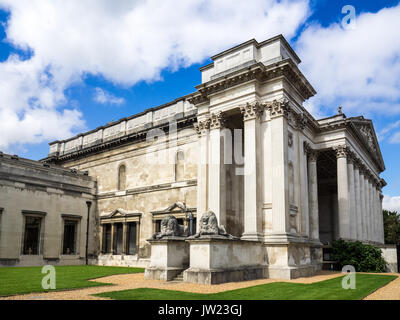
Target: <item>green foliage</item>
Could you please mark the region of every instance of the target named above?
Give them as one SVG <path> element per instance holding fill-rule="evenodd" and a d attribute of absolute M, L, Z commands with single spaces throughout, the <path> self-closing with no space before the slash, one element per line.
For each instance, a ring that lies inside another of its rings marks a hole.
<path fill-rule="evenodd" d="M 384 272 L 385 270 L 386 263 L 382 256 L 381 250 L 371 245 L 366 245 L 359 241 L 349 242 L 340 239 L 332 242 L 332 256 L 333 260 L 337 261 L 341 269 L 344 265 L 353 265 L 357 272 Z"/>
<path fill-rule="evenodd" d="M 400 243 L 400 215 L 399 213 L 395 211 L 391 211 L 383 210 L 384 229 L 385 241 L 386 244 L 396 244 Z"/>

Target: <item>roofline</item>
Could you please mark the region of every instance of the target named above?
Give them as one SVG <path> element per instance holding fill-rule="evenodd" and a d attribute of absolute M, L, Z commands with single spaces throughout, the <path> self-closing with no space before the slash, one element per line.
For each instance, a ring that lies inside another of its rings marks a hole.
<path fill-rule="evenodd" d="M 259 43 L 256 39 L 252 39 L 237 45 L 221 52 L 211 57 L 212 61 L 228 53 L 235 51 L 240 48 L 246 46 L 250 44 L 254 44 L 257 48 L 257 49 L 269 43 L 273 42 L 277 40 L 282 40 L 282 41 L 288 49 L 291 54 L 295 59 L 297 63 L 301 63 L 301 60 L 295 52 L 291 46 L 282 34 L 278 35 L 263 41 Z M 211 63 L 206 65 L 199 68 L 200 72 L 211 67 L 214 63 L 213 62 Z"/>
<path fill-rule="evenodd" d="M 148 108 L 138 113 L 136 113 L 130 116 L 119 119 L 115 121 L 110 122 L 102 126 L 96 127 L 96 128 L 86 132 L 80 133 L 74 136 L 63 140 L 59 140 L 53 141 L 48 143 L 50 146 L 57 143 L 64 143 L 75 139 L 95 132 L 101 129 L 104 129 L 115 125 L 127 120 L 130 120 L 146 114 L 147 113 L 152 111 L 156 111 L 177 103 L 180 101 L 185 100 L 194 94 L 196 92 L 192 92 L 192 93 L 185 95 L 168 102 L 158 106 L 154 107 Z"/>

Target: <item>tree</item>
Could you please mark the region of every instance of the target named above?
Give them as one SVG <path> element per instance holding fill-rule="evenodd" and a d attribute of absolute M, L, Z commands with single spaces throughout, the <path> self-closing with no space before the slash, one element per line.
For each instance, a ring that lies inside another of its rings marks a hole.
<path fill-rule="evenodd" d="M 384 228 L 385 243 L 388 244 L 396 244 L 400 243 L 400 215 L 397 211 L 393 211 L 383 210 Z"/>

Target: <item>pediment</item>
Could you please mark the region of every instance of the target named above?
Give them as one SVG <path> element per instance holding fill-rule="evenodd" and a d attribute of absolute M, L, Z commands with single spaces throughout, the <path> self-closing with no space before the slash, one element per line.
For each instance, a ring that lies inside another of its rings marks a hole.
<path fill-rule="evenodd" d="M 101 216 L 101 219 L 108 218 L 106 219 L 114 218 L 129 217 L 133 216 L 137 216 L 141 215 L 141 213 L 137 211 L 127 211 L 123 209 L 119 208 L 106 215 Z"/>
<path fill-rule="evenodd" d="M 191 212 L 195 212 L 196 210 L 196 208 L 188 208 L 184 202 L 175 202 L 175 203 L 166 208 L 162 210 L 154 211 L 150 212 L 154 215 L 167 214 L 182 213 Z"/>
<path fill-rule="evenodd" d="M 365 119 L 362 117 L 357 118 L 353 118 L 349 119 L 354 128 L 354 129 L 357 134 L 363 145 L 369 152 L 372 158 L 376 161 L 378 166 L 382 171 L 385 170 L 385 167 L 382 156 L 377 137 L 371 120 Z"/>

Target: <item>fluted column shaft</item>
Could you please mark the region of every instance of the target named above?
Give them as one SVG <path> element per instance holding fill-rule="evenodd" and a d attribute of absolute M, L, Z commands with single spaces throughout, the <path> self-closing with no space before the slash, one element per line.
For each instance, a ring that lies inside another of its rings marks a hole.
<path fill-rule="evenodd" d="M 313 150 L 308 152 L 308 179 L 309 201 L 310 223 L 310 234 L 312 239 L 315 240 L 319 239 L 319 223 L 318 200 L 318 192 L 317 169 L 317 156 L 318 156 L 316 151 Z"/>
<path fill-rule="evenodd" d="M 354 240 L 357 239 L 357 227 L 356 222 L 355 201 L 355 193 L 354 176 L 354 172 L 353 159 L 350 154 L 349 156 L 348 154 L 347 159 L 348 178 L 349 196 L 349 219 L 350 223 L 349 228 L 349 237 Z"/>
<path fill-rule="evenodd" d="M 362 233 L 361 212 L 361 200 L 360 179 L 360 175 L 359 168 L 357 164 L 355 164 L 354 169 L 354 181 L 355 201 L 355 219 L 356 239 L 358 240 L 362 240 Z"/>
<path fill-rule="evenodd" d="M 257 103 L 253 103 L 242 107 L 241 111 L 243 115 L 244 125 L 244 153 L 245 157 L 244 172 L 244 232 L 241 239 L 248 240 L 260 240 L 262 236 L 262 225 L 260 201 L 261 196 L 260 183 L 258 183 L 260 176 L 260 167 L 259 167 L 261 147 L 260 142 L 260 117 L 263 111 L 262 107 Z"/>
<path fill-rule="evenodd" d="M 338 195 L 338 199 L 339 233 L 339 237 L 348 240 L 350 237 L 350 231 L 349 226 L 350 222 L 349 209 L 349 193 L 348 178 L 347 155 L 347 151 L 346 146 L 343 145 L 336 147 L 337 165 L 337 179 Z"/>

